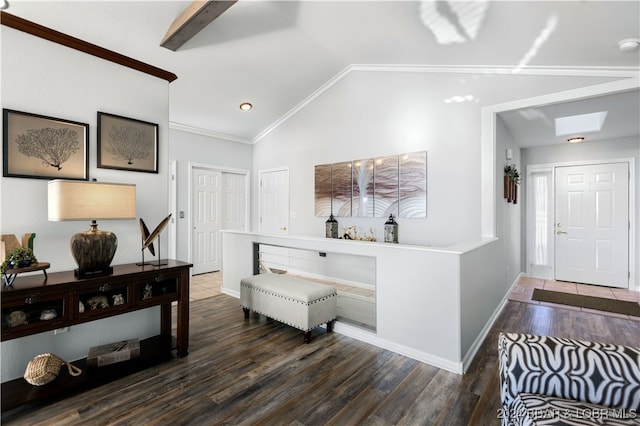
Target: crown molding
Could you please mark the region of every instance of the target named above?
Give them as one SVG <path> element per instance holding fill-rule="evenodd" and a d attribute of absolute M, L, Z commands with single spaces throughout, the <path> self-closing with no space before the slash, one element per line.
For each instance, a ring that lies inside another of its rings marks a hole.
<path fill-rule="evenodd" d="M 616 67 L 612 68 L 598 67 L 537 67 L 529 66 L 519 69 L 515 66 L 475 66 L 453 65 L 406 65 L 394 64 L 390 65 L 380 64 L 353 64 L 348 66 L 277 120 L 253 138 L 252 143 L 256 143 L 285 122 L 342 79 L 354 71 L 369 72 L 401 72 L 444 73 L 499 75 L 530 75 L 591 77 L 636 78 L 640 71 L 640 67 Z"/>
<path fill-rule="evenodd" d="M 393 72 L 450 73 L 498 75 L 530 75 L 590 77 L 628 78 L 637 77 L 640 71 L 640 67 L 568 67 L 556 66 L 552 67 L 538 66 L 529 66 L 523 67 L 504 65 L 487 65 L 479 66 L 457 65 L 410 65 L 394 64 L 390 65 L 380 64 L 353 64 L 348 67 L 352 71 Z"/>
<path fill-rule="evenodd" d="M 291 109 L 281 117 L 254 137 L 252 141 L 254 144 L 263 138 L 305 107 L 314 100 L 342 79 L 352 71 L 353 65 L 349 65 L 307 97 Z"/>
<path fill-rule="evenodd" d="M 249 144 L 253 144 L 252 140 L 245 138 L 240 136 L 227 134 L 210 130 L 170 121 L 169 124 L 169 128 L 172 129 L 196 134 L 200 135 L 214 138 L 238 143 Z"/>
<path fill-rule="evenodd" d="M 170 122 L 170 128 L 240 143 L 255 144 L 284 123 L 352 72 L 397 72 L 430 73 L 477 74 L 484 75 L 520 75 L 553 76 L 595 77 L 629 79 L 637 79 L 640 72 L 640 67 L 544 67 L 528 66 L 520 69 L 515 66 L 481 66 L 447 65 L 359 64 L 350 64 L 282 116 L 251 139 L 197 128 L 182 124 Z"/>

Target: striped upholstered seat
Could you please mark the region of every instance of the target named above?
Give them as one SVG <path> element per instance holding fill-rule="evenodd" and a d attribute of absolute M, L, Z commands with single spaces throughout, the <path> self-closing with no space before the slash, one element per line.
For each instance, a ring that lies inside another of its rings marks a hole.
<path fill-rule="evenodd" d="M 542 336 L 510 333 L 501 333 L 498 342 L 502 408 L 499 414 L 503 425 L 588 424 L 600 424 L 594 418 L 610 416 L 603 424 L 629 424 L 640 425 L 640 348 Z"/>

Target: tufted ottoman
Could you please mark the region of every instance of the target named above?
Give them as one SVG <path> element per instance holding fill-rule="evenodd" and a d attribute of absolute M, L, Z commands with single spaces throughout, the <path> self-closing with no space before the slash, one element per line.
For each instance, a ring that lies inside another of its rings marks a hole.
<path fill-rule="evenodd" d="M 309 343 L 311 338 L 311 330 L 326 322 L 328 332 L 332 332 L 337 310 L 337 290 L 332 286 L 308 281 L 300 278 L 274 273 L 265 273 L 241 279 L 240 289 L 240 299 L 245 318 L 248 319 L 251 310 L 304 331 L 304 343 Z"/>

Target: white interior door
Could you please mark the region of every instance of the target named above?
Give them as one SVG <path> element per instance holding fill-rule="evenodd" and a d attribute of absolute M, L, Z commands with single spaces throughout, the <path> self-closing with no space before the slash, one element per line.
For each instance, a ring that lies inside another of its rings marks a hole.
<path fill-rule="evenodd" d="M 628 193 L 629 177 L 628 163 L 613 163 L 607 164 L 556 167 L 555 234 L 555 277 L 559 280 L 601 285 L 613 287 L 628 288 L 629 274 L 629 241 Z"/>
<path fill-rule="evenodd" d="M 242 174 L 222 172 L 222 183 L 223 189 L 222 196 L 223 200 L 222 205 L 223 212 L 222 223 L 222 229 L 237 230 L 245 231 L 246 227 L 246 175 Z"/>
<path fill-rule="evenodd" d="M 221 265 L 220 252 L 221 208 L 222 172 L 195 168 L 192 172 L 192 252 L 193 274 L 198 274 L 220 270 Z"/>
<path fill-rule="evenodd" d="M 260 214 L 259 223 L 260 231 L 264 233 L 275 234 L 287 234 L 289 227 L 289 173 L 288 169 L 278 169 L 274 170 L 260 172 Z"/>

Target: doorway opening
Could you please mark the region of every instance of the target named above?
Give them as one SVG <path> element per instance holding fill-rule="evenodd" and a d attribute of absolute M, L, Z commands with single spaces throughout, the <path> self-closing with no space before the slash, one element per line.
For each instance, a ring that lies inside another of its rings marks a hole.
<path fill-rule="evenodd" d="M 259 231 L 263 233 L 284 235 L 289 233 L 289 171 L 288 167 L 283 167 L 259 171 Z"/>
<path fill-rule="evenodd" d="M 190 164 L 189 183 L 189 258 L 193 266 L 192 275 L 207 273 L 222 270 L 221 230 L 246 230 L 249 222 L 249 171 L 197 164 Z"/>
<path fill-rule="evenodd" d="M 529 277 L 631 289 L 631 270 L 635 269 L 633 235 L 635 211 L 633 159 L 553 164 L 527 166 L 526 190 L 527 194 L 527 221 L 525 238 L 527 243 L 526 272 Z"/>

